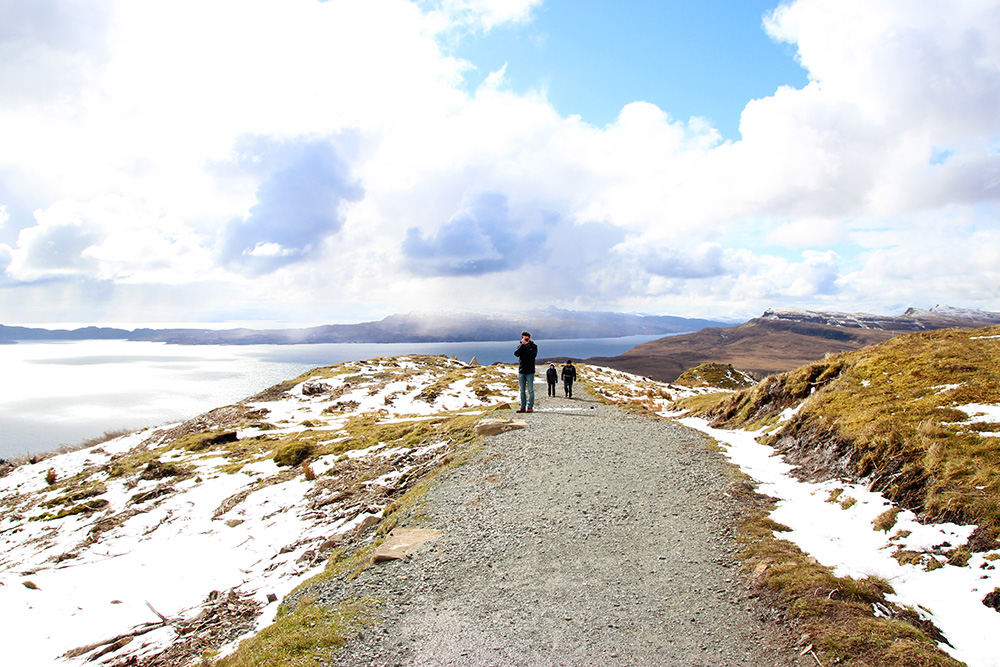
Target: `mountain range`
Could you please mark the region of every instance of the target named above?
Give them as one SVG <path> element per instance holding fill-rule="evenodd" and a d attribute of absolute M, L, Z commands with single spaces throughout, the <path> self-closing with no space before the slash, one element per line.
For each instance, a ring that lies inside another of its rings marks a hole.
<path fill-rule="evenodd" d="M 784 309 L 768 309 L 759 317 L 734 327 L 710 327 L 691 333 L 667 337 L 641 344 L 616 357 L 598 357 L 587 359 L 588 363 L 602 365 L 672 383 L 686 370 L 707 362 L 727 364 L 763 376 L 791 370 L 822 358 L 826 355 L 854 350 L 892 338 L 903 333 L 951 328 L 976 328 L 1000 323 L 1000 313 L 940 306 L 927 310 L 911 308 L 898 316 L 883 316 L 864 313 L 845 313 Z"/>
<path fill-rule="evenodd" d="M 609 312 L 583 312 L 550 308 L 517 315 L 465 311 L 395 314 L 381 320 L 354 324 L 339 324 L 290 329 L 253 329 L 139 328 L 132 330 L 93 326 L 67 330 L 0 325 L 0 342 L 55 340 L 117 340 L 163 342 L 177 344 L 283 344 L 449 342 L 516 340 L 522 330 L 530 330 L 536 339 L 552 340 L 561 339 L 618 337 L 633 335 L 666 335 L 695 331 L 708 327 L 730 326 L 724 321 L 665 316 L 638 315 Z"/>

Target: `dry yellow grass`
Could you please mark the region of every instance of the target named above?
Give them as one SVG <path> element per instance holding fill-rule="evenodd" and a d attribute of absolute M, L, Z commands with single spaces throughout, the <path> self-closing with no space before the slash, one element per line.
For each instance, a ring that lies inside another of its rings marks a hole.
<path fill-rule="evenodd" d="M 768 378 L 754 388 L 734 394 L 712 410 L 715 426 L 755 428 L 772 423 L 782 410 L 803 403 L 801 409 L 770 437 L 770 443 L 804 461 L 820 449 L 832 450 L 857 478 L 865 478 L 899 505 L 917 511 L 930 520 L 1000 525 L 1000 438 L 991 436 L 999 425 L 975 422 L 955 407 L 971 404 L 1000 405 L 1000 326 L 974 330 L 946 330 L 904 335 L 862 350 L 832 356 L 793 371 Z"/>

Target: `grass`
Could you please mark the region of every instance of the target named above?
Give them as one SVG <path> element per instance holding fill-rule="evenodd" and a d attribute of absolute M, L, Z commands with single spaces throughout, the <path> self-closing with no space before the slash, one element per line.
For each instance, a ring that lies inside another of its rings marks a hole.
<path fill-rule="evenodd" d="M 889 583 L 879 578 L 856 579 L 835 576 L 830 568 L 821 565 L 790 542 L 775 535 L 789 530 L 768 517 L 774 506 L 773 501 L 755 492 L 748 482 L 731 485 L 730 492 L 738 497 L 747 509 L 740 526 L 741 560 L 752 575 L 752 585 L 766 598 L 782 608 L 809 642 L 819 664 L 864 667 L 959 667 L 963 664 L 949 656 L 935 644 L 941 637 L 937 629 L 922 620 L 916 611 L 890 603 L 885 597 L 894 591 Z M 872 608 L 878 608 L 887 618 L 875 617 Z"/>
<path fill-rule="evenodd" d="M 252 637 L 243 641 L 234 653 L 211 664 L 219 667 L 314 667 L 319 659 L 329 658 L 332 650 L 343 645 L 352 635 L 365 626 L 376 622 L 379 600 L 371 597 L 347 600 L 333 607 L 306 600 L 299 603 L 293 611 L 279 615 L 275 622 Z"/>
<path fill-rule="evenodd" d="M 986 436 L 995 425 L 976 423 L 955 407 L 969 403 L 1000 405 L 1000 344 L 989 336 L 1000 336 L 1000 326 L 974 330 L 945 330 L 904 335 L 862 350 L 835 355 L 793 371 L 768 378 L 755 387 L 732 395 L 712 409 L 715 427 L 756 429 L 775 426 L 782 410 L 803 403 L 802 408 L 766 441 L 782 450 L 806 451 L 835 443 L 855 477 L 869 479 L 873 488 L 886 494 L 896 504 L 915 511 L 927 520 L 1000 526 L 1000 438 Z"/>
<path fill-rule="evenodd" d="M 715 409 L 723 400 L 732 395 L 732 392 L 713 392 L 686 397 L 678 399 L 670 404 L 670 408 L 674 410 L 682 410 L 687 412 L 691 416 L 697 416 L 708 413 Z"/>
<path fill-rule="evenodd" d="M 747 388 L 756 384 L 758 380 L 749 374 L 736 370 L 732 365 L 713 362 L 708 362 L 687 370 L 675 380 L 674 384 L 693 387 L 711 387 L 732 390 Z"/>

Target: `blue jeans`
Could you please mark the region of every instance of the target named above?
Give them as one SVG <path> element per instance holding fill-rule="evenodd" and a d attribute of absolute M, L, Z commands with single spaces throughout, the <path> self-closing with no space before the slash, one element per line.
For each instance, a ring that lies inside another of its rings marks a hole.
<path fill-rule="evenodd" d="M 529 374 L 519 373 L 518 376 L 521 409 L 527 408 L 533 410 L 534 398 L 534 374 Z"/>

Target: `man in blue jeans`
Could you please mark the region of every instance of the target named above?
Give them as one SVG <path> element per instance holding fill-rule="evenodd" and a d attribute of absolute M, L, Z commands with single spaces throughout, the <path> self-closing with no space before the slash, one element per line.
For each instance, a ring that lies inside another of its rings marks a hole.
<path fill-rule="evenodd" d="M 534 387 L 535 361 L 538 351 L 536 344 L 531 339 L 530 332 L 524 331 L 521 335 L 521 342 L 513 354 L 519 358 L 518 380 L 520 395 L 520 409 L 516 411 L 520 413 L 533 412 L 534 396 Z"/>

